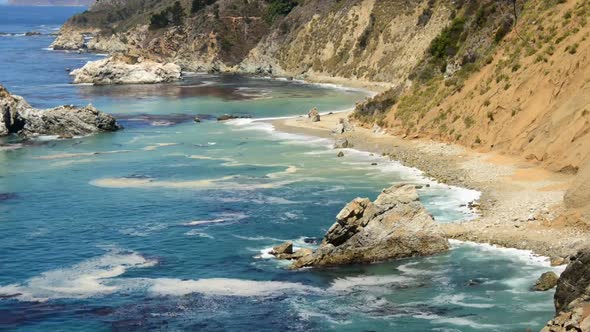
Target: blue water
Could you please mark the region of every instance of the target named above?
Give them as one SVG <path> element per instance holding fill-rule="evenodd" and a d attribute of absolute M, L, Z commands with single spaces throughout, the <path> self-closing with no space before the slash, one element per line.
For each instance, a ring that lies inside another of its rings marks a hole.
<path fill-rule="evenodd" d="M 538 275 L 549 269 L 547 262 L 516 250 L 499 250 L 486 246 L 455 243 L 447 254 L 380 264 L 294 272 L 265 254 L 265 250 L 286 240 L 294 240 L 297 246 L 314 246 L 311 240 L 321 238 L 343 205 L 356 196 L 375 198 L 383 187 L 406 181 L 432 183 L 420 192 L 422 201 L 439 222 L 453 222 L 470 216 L 459 206 L 474 196 L 471 192 L 430 182 L 419 173 L 375 155 L 349 150 L 344 158 L 337 158 L 329 140 L 279 133 L 263 118 L 301 115 L 314 106 L 325 112 L 346 109 L 367 95 L 361 91 L 277 80 L 194 74 L 178 84 L 92 87 L 71 85 L 66 68 L 75 68 L 102 56 L 49 51 L 52 35 L 23 37 L 25 31 L 51 32 L 80 8 L 0 7 L 0 31 L 17 35 L 0 35 L 0 83 L 38 107 L 92 103 L 102 110 L 116 115 L 126 130 L 71 140 L 38 139 L 16 150 L 0 150 L 0 329 L 26 331 L 145 331 L 149 330 L 258 331 L 294 330 L 309 331 L 515 331 L 540 328 L 552 315 L 552 292 L 532 293 L 529 289 Z M 224 113 L 237 113 L 254 117 L 221 123 L 207 120 Z M 4 138 L 0 143 L 16 144 L 16 138 Z M 206 120 L 197 125 L 192 120 L 197 114 Z"/>

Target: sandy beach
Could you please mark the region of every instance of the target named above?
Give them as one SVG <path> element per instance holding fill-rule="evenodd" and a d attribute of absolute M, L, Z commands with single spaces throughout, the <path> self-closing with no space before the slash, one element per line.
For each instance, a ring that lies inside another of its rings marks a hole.
<path fill-rule="evenodd" d="M 407 166 L 418 168 L 428 176 L 446 184 L 459 186 L 477 190 L 482 193 L 480 200 L 472 204 L 481 216 L 474 220 L 442 225 L 448 237 L 454 239 L 494 244 L 506 247 L 531 250 L 537 254 L 550 257 L 553 265 L 560 265 L 567 261 L 567 257 L 590 244 L 589 232 L 584 226 L 569 225 L 560 217 L 563 207 L 563 197 L 574 176 L 548 171 L 528 161 L 512 156 L 502 155 L 495 153 L 480 153 L 461 146 L 420 139 L 406 139 L 354 125 L 354 130 L 337 136 L 347 138 L 354 148 L 379 154 L 387 155 Z M 337 138 L 332 132 L 341 118 L 347 118 L 352 112 L 347 112 L 321 115 L 321 122 L 311 122 L 304 116 L 296 118 L 275 120 L 271 122 L 277 130 L 285 132 Z"/>

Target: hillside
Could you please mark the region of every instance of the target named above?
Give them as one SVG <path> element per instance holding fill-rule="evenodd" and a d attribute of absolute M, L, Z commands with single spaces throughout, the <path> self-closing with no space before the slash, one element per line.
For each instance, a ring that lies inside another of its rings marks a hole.
<path fill-rule="evenodd" d="M 579 171 L 587 158 L 590 144 L 590 103 L 589 28 L 590 2 L 583 0 L 514 0 L 500 1 L 396 0 L 388 1 L 366 0 L 248 0 L 184 0 L 174 3 L 157 0 L 101 0 L 84 13 L 74 16 L 66 23 L 53 46 L 58 49 L 87 49 L 177 63 L 185 70 L 291 76 L 314 81 L 333 81 L 372 87 L 385 92 L 357 106 L 354 117 L 358 123 L 370 127 L 376 124 L 391 133 L 410 138 L 427 138 L 460 144 L 481 151 L 495 151 L 519 156 L 553 171 L 583 176 L 589 171 Z M 566 198 L 567 205 L 578 213 L 589 197 L 586 186 L 573 186 Z"/>

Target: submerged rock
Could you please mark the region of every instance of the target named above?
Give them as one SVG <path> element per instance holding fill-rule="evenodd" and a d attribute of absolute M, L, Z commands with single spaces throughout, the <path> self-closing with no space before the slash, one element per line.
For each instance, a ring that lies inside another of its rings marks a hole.
<path fill-rule="evenodd" d="M 448 242 L 441 230 L 419 201 L 416 189 L 413 185 L 401 185 L 385 189 L 373 203 L 368 198 L 357 198 L 347 204 L 337 216 L 336 221 L 325 235 L 321 245 L 316 251 L 297 260 L 290 267 L 295 269 L 310 266 L 325 266 L 360 263 L 370 263 L 406 257 L 433 255 L 448 250 L 449 246 Z"/>
<path fill-rule="evenodd" d="M 553 288 L 557 285 L 558 278 L 559 278 L 557 274 L 554 272 L 550 271 L 542 274 L 537 280 L 534 286 L 533 285 L 533 290 L 538 291 L 546 291 Z"/>
<path fill-rule="evenodd" d="M 178 65 L 171 63 L 164 64 L 149 60 L 125 56 L 113 56 L 105 59 L 89 62 L 81 68 L 71 71 L 70 74 L 74 79 L 74 83 L 90 83 L 99 85 L 114 84 L 142 84 L 172 82 L 181 79 L 181 69 Z"/>
<path fill-rule="evenodd" d="M 251 116 L 249 115 L 235 115 L 225 114 L 218 117 L 217 116 L 217 121 L 225 121 L 234 119 L 247 118 L 251 118 Z"/>
<path fill-rule="evenodd" d="M 341 150 L 337 155 L 338 158 L 344 157 L 344 154 Z"/>
<path fill-rule="evenodd" d="M 12 134 L 17 134 L 23 137 L 32 137 L 40 135 L 56 135 L 62 138 L 71 138 L 75 136 L 87 135 L 98 132 L 105 131 L 114 131 L 120 129 L 114 117 L 105 113 L 99 111 L 91 105 L 82 108 L 78 108 L 73 106 L 60 106 L 52 109 L 42 110 L 32 108 L 22 97 L 11 95 L 4 87 L 0 85 L 0 136 L 4 136 Z"/>
<path fill-rule="evenodd" d="M 572 331 L 590 331 L 590 247 L 579 252 L 574 256 L 570 257 L 570 262 L 567 267 L 558 280 L 554 300 L 556 315 L 542 330 L 542 332 Z"/>
<path fill-rule="evenodd" d="M 308 118 L 309 118 L 311 122 L 319 122 L 320 120 L 320 115 L 318 109 L 314 107 L 314 108 L 309 111 L 308 114 Z"/>

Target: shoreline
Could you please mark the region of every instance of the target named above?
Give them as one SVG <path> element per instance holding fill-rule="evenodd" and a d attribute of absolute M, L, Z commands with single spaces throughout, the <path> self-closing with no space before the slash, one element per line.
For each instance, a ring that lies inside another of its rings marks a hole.
<path fill-rule="evenodd" d="M 354 131 L 337 136 L 345 138 L 352 144 L 354 149 L 386 156 L 406 166 L 418 169 L 428 177 L 445 184 L 479 191 L 482 195 L 475 205 L 480 215 L 474 219 L 440 225 L 449 239 L 496 245 L 502 247 L 529 250 L 537 255 L 549 257 L 553 266 L 567 263 L 568 257 L 589 244 L 590 231 L 582 227 L 566 226 L 557 218 L 563 209 L 563 194 L 575 176 L 551 172 L 517 157 L 498 154 L 477 152 L 461 146 L 422 139 L 406 139 L 384 133 L 376 133 L 366 128 L 355 126 Z M 320 122 L 311 123 L 305 116 L 277 119 L 267 119 L 261 120 L 271 124 L 279 132 L 308 135 L 332 140 L 337 137 L 331 132 L 341 118 L 347 118 L 352 111 L 348 111 L 322 115 Z M 334 150 L 335 154 L 340 150 Z"/>
<path fill-rule="evenodd" d="M 563 195 L 575 176 L 553 173 L 515 157 L 490 152 L 486 153 L 477 152 L 462 146 L 422 139 L 405 139 L 385 133 L 375 133 L 368 129 L 356 126 L 354 131 L 343 134 L 356 149 L 385 156 L 402 164 L 422 171 L 424 175 L 441 183 L 479 191 L 481 195 L 476 205 L 481 215 L 473 220 L 441 225 L 449 239 L 495 244 L 503 247 L 530 250 L 539 255 L 550 257 L 554 265 L 567 263 L 568 257 L 589 244 L 590 231 L 581 227 L 577 228 L 565 225 L 556 220 L 563 210 Z M 322 121 L 314 123 L 308 122 L 305 117 L 274 119 L 259 119 L 272 124 L 277 131 L 294 134 L 302 134 L 331 139 L 335 138 L 331 132 L 341 118 L 347 118 L 352 112 L 348 111 L 322 115 Z M 390 85 L 364 81 L 356 82 L 349 79 L 311 74 L 303 78 L 293 77 L 295 81 L 303 83 L 364 90 L 369 97 L 390 87 Z M 290 79 L 287 77 L 252 76 L 264 79 Z M 232 72 L 244 75 L 251 75 L 247 73 Z"/>

